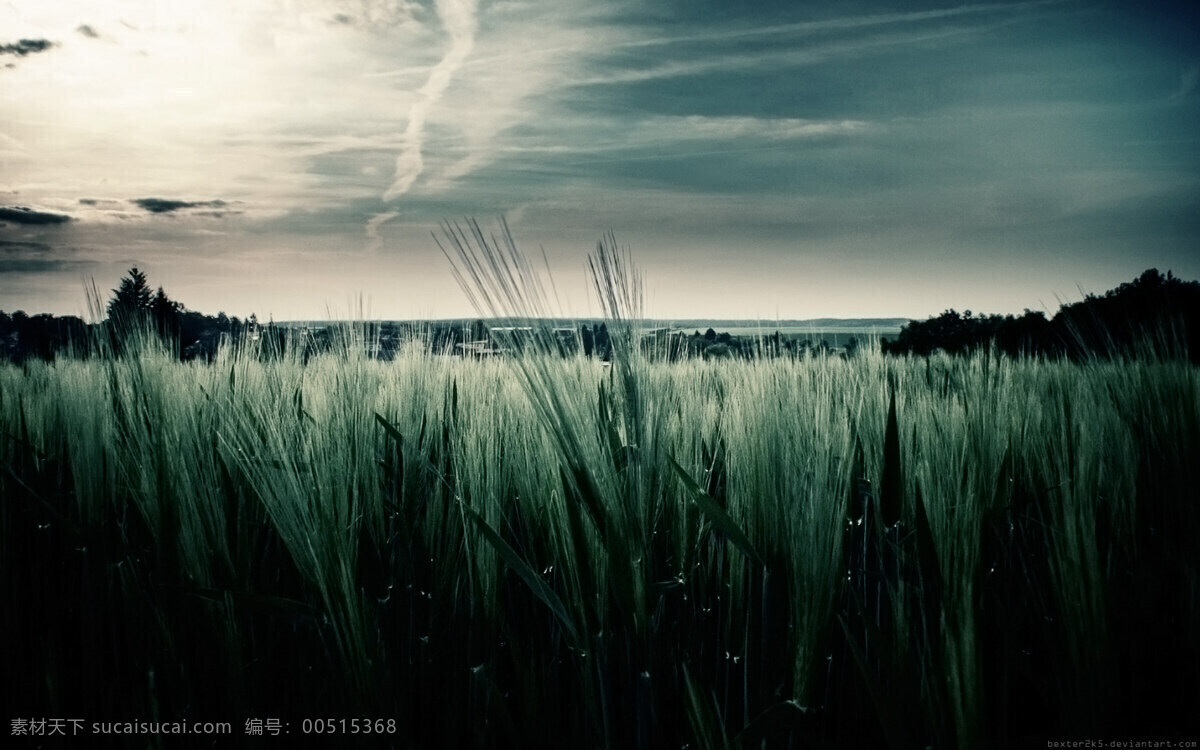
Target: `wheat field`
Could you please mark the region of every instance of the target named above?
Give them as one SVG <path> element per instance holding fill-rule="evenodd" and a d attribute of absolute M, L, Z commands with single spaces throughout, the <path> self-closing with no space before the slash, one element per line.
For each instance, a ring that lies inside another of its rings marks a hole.
<path fill-rule="evenodd" d="M 363 356 L 351 328 L 342 349 L 309 360 L 228 349 L 213 364 L 179 363 L 148 342 L 125 355 L 0 367 L 0 449 L 6 622 L 15 648 L 7 680 L 13 714 L 144 717 L 359 716 L 397 719 L 397 734 L 372 739 L 400 746 L 716 747 L 829 743 L 839 746 L 1000 746 L 1035 736 L 1186 731 L 1197 696 L 1197 448 L 1200 444 L 1200 379 L 1191 365 L 1167 361 L 1047 362 L 980 354 L 970 358 L 823 357 L 667 362 L 630 348 L 609 367 L 584 358 L 543 355 L 479 362 L 413 351 L 386 364 Z"/>

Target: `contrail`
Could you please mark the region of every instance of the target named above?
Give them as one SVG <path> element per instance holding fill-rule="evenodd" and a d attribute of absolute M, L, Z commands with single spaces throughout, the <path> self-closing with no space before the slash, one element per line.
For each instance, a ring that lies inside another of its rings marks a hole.
<path fill-rule="evenodd" d="M 443 26 L 450 39 L 450 48 L 430 73 L 425 83 L 417 92 L 417 98 L 410 108 L 407 126 L 403 136 L 403 147 L 397 158 L 393 183 L 383 194 L 382 199 L 386 204 L 408 192 L 424 168 L 422 150 L 423 128 L 429 112 L 441 98 L 455 74 L 473 50 L 477 28 L 477 0 L 437 0 L 436 9 Z M 399 215 L 396 211 L 375 214 L 366 224 L 365 231 L 369 243 L 368 252 L 379 252 L 382 243 L 379 233 L 382 226 Z"/>
<path fill-rule="evenodd" d="M 395 218 L 399 215 L 397 212 L 392 211 L 374 215 L 366 224 L 365 229 L 366 235 L 369 241 L 368 252 L 376 253 L 381 249 L 382 243 L 379 233 L 379 229 L 382 225 Z"/>
<path fill-rule="evenodd" d="M 423 170 L 422 142 L 424 125 L 429 112 L 441 98 L 455 74 L 473 50 L 477 28 L 477 0 L 438 0 L 436 4 L 437 12 L 450 39 L 450 46 L 445 55 L 433 69 L 410 109 L 408 123 L 403 137 L 404 145 L 396 160 L 394 182 L 383 195 L 383 201 L 389 202 L 406 193 Z M 374 229 L 378 229 L 380 222 L 375 224 Z"/>

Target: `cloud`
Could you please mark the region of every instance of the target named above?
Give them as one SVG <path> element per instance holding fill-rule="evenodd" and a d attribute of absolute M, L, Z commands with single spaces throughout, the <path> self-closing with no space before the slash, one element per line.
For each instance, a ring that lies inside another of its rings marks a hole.
<path fill-rule="evenodd" d="M 83 24 L 76 28 L 76 31 L 86 37 L 93 39 L 97 39 L 101 36 L 91 25 Z"/>
<path fill-rule="evenodd" d="M 1062 4 L 1066 0 L 1037 0 L 1033 2 L 979 4 L 919 11 L 910 11 L 842 17 L 828 19 L 743 28 L 725 29 L 700 33 L 655 37 L 623 42 L 620 47 L 633 47 L 667 45 L 696 42 L 741 41 L 790 35 L 849 30 L 879 26 L 910 24 L 928 21 L 935 21 L 982 14 L 994 14 L 1009 11 L 1029 10 L 1045 6 Z"/>
<path fill-rule="evenodd" d="M 368 251 L 372 253 L 376 253 L 382 248 L 382 241 L 379 234 L 379 230 L 382 225 L 395 218 L 400 214 L 393 211 L 374 215 L 367 223 L 365 230 L 369 242 Z"/>
<path fill-rule="evenodd" d="M 191 212 L 189 215 L 193 216 L 215 218 L 224 218 L 230 216 L 235 216 L 242 215 L 246 212 L 239 210 L 209 210 L 205 211 L 199 211 Z"/>
<path fill-rule="evenodd" d="M 61 272 L 74 269 L 78 271 L 98 265 L 92 261 L 45 258 L 9 258 L 0 256 L 0 274 L 40 274 L 54 272 Z"/>
<path fill-rule="evenodd" d="M 470 189 L 470 183 L 462 178 L 472 176 L 512 153 L 513 140 L 528 141 L 530 129 L 544 130 L 549 122 L 558 122 L 572 90 L 570 82 L 592 73 L 590 65 L 631 32 L 631 26 L 620 24 L 621 10 L 613 5 L 561 0 L 553 4 L 513 3 L 480 5 L 479 30 L 470 56 L 455 74 L 453 84 L 428 117 L 423 153 L 423 169 L 417 188 L 423 197 L 458 195 L 461 189 Z"/>
<path fill-rule="evenodd" d="M 658 117 L 648 123 L 648 130 L 662 138 L 683 139 L 734 139 L 757 138 L 776 140 L 803 138 L 861 132 L 871 127 L 866 122 L 854 120 L 822 121 L 794 118 L 764 118 L 744 116 L 709 116 L 691 115 L 682 117 Z"/>
<path fill-rule="evenodd" d="M 32 274 L 59 271 L 93 265 L 92 261 L 86 261 L 65 257 L 55 257 L 56 250 L 60 256 L 64 252 L 69 256 L 76 255 L 73 250 L 52 247 L 47 244 L 39 242 L 0 240 L 0 274 L 12 274 L 21 273 Z"/>
<path fill-rule="evenodd" d="M 206 4 L 201 14 L 187 5 L 166 4 L 147 15 L 133 12 L 141 3 L 26 3 L 4 42 L 69 35 L 50 55 L 53 66 L 0 55 L 0 159 L 4 182 L 22 194 L 19 198 L 0 197 L 0 205 L 19 203 L 64 209 L 83 225 L 128 218 L 161 219 L 163 213 L 126 201 L 127 217 L 89 209 L 113 207 L 77 204 L 78 212 L 57 204 L 64 196 L 128 200 L 132 196 L 191 202 L 218 196 L 245 200 L 244 214 L 249 221 L 269 220 L 296 210 L 300 214 L 369 193 L 376 201 L 390 181 L 406 113 L 419 85 L 444 51 L 434 13 L 406 0 L 247 0 Z M 380 143 L 374 164 L 382 177 L 332 184 L 309 170 L 312 153 L 330 153 L 367 141 Z M 405 91 L 391 80 L 367 77 L 399 61 L 420 67 L 422 79 Z M 330 24 L 330 18 L 340 12 L 354 19 L 352 26 Z M 79 25 L 83 22 L 105 42 L 93 44 Z M 3 70 L 9 59 L 20 69 Z"/>
<path fill-rule="evenodd" d="M 411 104 L 401 152 L 396 158 L 394 180 L 382 196 L 383 202 L 390 202 L 407 193 L 424 170 L 423 144 L 425 124 L 430 112 L 444 94 L 455 74 L 472 52 L 478 27 L 477 15 L 477 0 L 437 0 L 436 9 L 445 31 L 450 38 L 450 47 L 431 71 L 424 85 L 418 90 L 416 100 Z M 377 252 L 381 246 L 379 230 L 384 224 L 398 216 L 397 212 L 385 212 L 374 216 L 366 223 L 365 232 L 369 240 L 369 252 Z"/>
<path fill-rule="evenodd" d="M 207 201 L 189 201 L 155 198 L 143 198 L 130 201 L 147 211 L 153 213 L 170 213 L 181 210 L 196 208 L 221 208 L 228 205 L 226 201 L 218 199 Z M 202 212 L 206 215 L 213 215 L 212 212 Z"/>
<path fill-rule="evenodd" d="M 424 169 L 422 149 L 425 123 L 430 111 L 442 97 L 456 72 L 466 60 L 474 47 L 477 28 L 476 0 L 438 0 L 436 7 L 444 29 L 450 38 L 450 47 L 432 71 L 410 108 L 408 122 L 404 135 L 404 147 L 396 159 L 394 181 L 382 197 L 386 203 L 407 193 Z"/>
<path fill-rule="evenodd" d="M 50 225 L 66 223 L 71 220 L 70 216 L 34 210 L 23 206 L 0 206 L 0 222 L 11 222 L 20 224 L 39 225 Z"/>
<path fill-rule="evenodd" d="M 1 205 L 72 218 L 57 228 L 8 223 L 0 238 L 78 243 L 115 274 L 125 257 L 224 275 L 227 260 L 314 277 L 314 289 L 348 283 L 351 263 L 363 263 L 362 284 L 382 283 L 381 270 L 402 269 L 414 296 L 442 309 L 447 294 L 412 269 L 442 268 L 426 228 L 444 216 L 507 214 L 517 233 L 529 233 L 566 258 L 612 227 L 654 262 L 701 268 L 712 278 L 725 257 L 757 253 L 765 275 L 786 276 L 768 260 L 828 248 L 886 259 L 883 247 L 1014 247 L 1035 234 L 1080 227 L 1130 193 L 1130 180 L 1094 177 L 1121 164 L 1152 183 L 1196 175 L 1197 151 L 1188 126 L 1200 86 L 1196 55 L 1164 50 L 1138 18 L 1122 44 L 1110 33 L 1125 12 L 1084 3 L 996 5 L 924 2 L 916 13 L 878 2 L 846 4 L 665 3 L 498 0 L 219 0 L 198 13 L 188 4 L 156 3 L 154 13 L 140 13 L 142 0 L 19 2 L 0 42 L 45 38 L 61 42 L 45 55 L 0 54 Z M 1169 185 L 1170 211 L 1149 244 L 1181 248 L 1187 231 L 1195 238 L 1194 185 Z M 1057 173 L 1082 177 L 1058 190 Z M 226 309 L 236 305 L 230 292 L 216 291 Z M 25 278 L 7 285 L 27 297 Z M 238 209 L 242 219 L 210 219 Z M 317 273 L 312 265 L 337 252 Z"/>
<path fill-rule="evenodd" d="M 820 148 L 826 138 L 871 136 L 887 130 L 882 123 L 859 120 L 824 120 L 783 117 L 719 116 L 688 115 L 682 116 L 655 115 L 635 122 L 627 117 L 577 116 L 561 117 L 547 125 L 547 129 L 530 131 L 499 150 L 525 164 L 536 161 L 541 169 L 561 168 L 565 165 L 572 169 L 588 164 L 696 158 L 717 155 L 749 154 L 757 151 L 783 149 L 796 153 L 802 142 L 813 141 L 813 148 Z"/>
<path fill-rule="evenodd" d="M 18 256 L 27 256 L 31 254 L 43 254 L 51 251 L 51 246 L 47 244 L 38 242 L 12 241 L 0 240 L 0 256 L 7 258 L 12 258 Z"/>
<path fill-rule="evenodd" d="M 338 26 L 356 27 L 373 31 L 385 31 L 392 28 L 412 23 L 414 19 L 414 14 L 421 10 L 418 4 L 404 0 L 339 0 L 335 2 L 317 3 L 323 13 L 333 13 L 325 17 L 328 24 Z"/>
<path fill-rule="evenodd" d="M 590 77 L 570 82 L 575 86 L 610 86 L 714 74 L 743 73 L 766 71 L 776 75 L 781 69 L 816 66 L 836 60 L 846 60 L 928 45 L 937 42 L 954 42 L 965 36 L 980 35 L 1025 21 L 1023 16 L 1013 16 L 978 25 L 966 25 L 926 30 L 889 31 L 861 37 L 821 41 L 803 45 L 776 45 L 766 50 L 720 52 L 716 54 L 695 55 L 693 50 L 686 51 L 680 59 L 659 62 L 657 58 L 639 67 L 623 66 L 614 70 L 600 71 Z"/>
<path fill-rule="evenodd" d="M 42 52 L 47 50 L 54 46 L 54 43 L 44 39 L 22 39 L 15 43 L 0 44 L 0 54 L 9 54 L 23 57 L 29 54 Z"/>

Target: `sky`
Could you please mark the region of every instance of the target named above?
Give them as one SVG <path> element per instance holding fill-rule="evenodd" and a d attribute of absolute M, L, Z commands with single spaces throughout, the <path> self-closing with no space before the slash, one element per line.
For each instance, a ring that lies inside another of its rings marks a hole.
<path fill-rule="evenodd" d="M 996 314 L 1046 309 L 1115 287 L 1150 267 L 1200 279 L 1200 13 L 1181 3 L 1047 1 L 1004 3 L 700 0 L 0 0 L 0 310 L 85 315 L 92 283 L 104 298 L 134 264 L 189 309 L 279 320 L 447 318 L 474 314 L 437 242 L 443 222 L 476 219 L 490 232 L 504 216 L 520 249 L 551 272 L 559 314 L 586 318 L 599 313 L 586 270 L 587 256 L 608 231 L 630 252 L 645 281 L 645 314 L 661 318 L 929 317 L 949 308 Z"/>

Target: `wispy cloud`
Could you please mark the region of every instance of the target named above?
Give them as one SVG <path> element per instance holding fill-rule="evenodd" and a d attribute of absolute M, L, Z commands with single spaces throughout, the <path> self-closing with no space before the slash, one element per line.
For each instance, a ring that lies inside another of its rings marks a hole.
<path fill-rule="evenodd" d="M 392 211 L 377 214 L 367 221 L 365 228 L 365 233 L 368 240 L 368 252 L 372 254 L 377 254 L 382 247 L 382 240 L 379 233 L 380 228 L 385 224 L 398 216 L 397 212 Z"/>
<path fill-rule="evenodd" d="M 658 36 L 623 42 L 620 47 L 641 47 L 667 45 L 684 43 L 768 39 L 780 36 L 798 35 L 951 19 L 968 16 L 1029 11 L 1048 6 L 1061 5 L 1071 0 L 1038 0 L 1034 2 L 1004 3 L 986 3 L 920 11 L 859 15 L 820 20 L 708 31 L 700 33 Z"/>
<path fill-rule="evenodd" d="M 545 130 L 531 130 L 526 136 L 510 138 L 499 150 L 511 155 L 541 154 L 586 156 L 614 152 L 632 153 L 645 149 L 658 149 L 662 155 L 671 156 L 706 143 L 713 145 L 730 142 L 748 149 L 767 144 L 835 136 L 856 135 L 878 132 L 883 126 L 877 123 L 851 119 L 826 120 L 799 118 L 738 115 L 724 116 L 690 115 L 674 116 L 660 115 L 633 119 L 629 117 L 607 116 L 560 115 L 545 122 Z M 573 136 L 570 140 L 556 141 L 554 136 L 561 138 Z"/>
<path fill-rule="evenodd" d="M 742 51 L 701 55 L 692 51 L 675 60 L 599 73 L 571 82 L 578 86 L 617 85 L 715 73 L 770 70 L 808 66 L 859 57 L 863 55 L 986 33 L 1027 20 L 1025 16 L 1014 16 L 975 25 L 964 25 L 933 29 L 918 29 L 874 34 L 869 36 L 814 42 L 799 47 L 773 46 L 767 50 Z"/>
<path fill-rule="evenodd" d="M 743 116 L 729 116 L 719 117 L 692 115 L 680 117 L 659 117 L 648 121 L 644 127 L 659 138 L 690 139 L 737 139 L 756 138 L 776 140 L 803 138 L 862 132 L 870 127 L 869 123 L 857 120 L 820 121 L 797 118 L 770 118 Z"/>
<path fill-rule="evenodd" d="M 0 240 L 0 275 L 11 274 L 34 274 L 72 270 L 82 270 L 93 263 L 89 260 L 78 258 L 74 251 L 63 252 L 47 243 L 36 242 Z"/>
<path fill-rule="evenodd" d="M 439 63 L 432 69 L 426 82 L 417 93 L 417 99 L 410 105 L 403 149 L 396 159 L 394 181 L 383 195 L 383 201 L 390 202 L 408 192 L 425 167 L 422 150 L 425 124 L 431 110 L 443 96 L 455 73 L 469 56 L 474 46 L 477 29 L 477 0 L 438 0 L 436 8 L 444 30 L 449 38 L 449 47 Z"/>
<path fill-rule="evenodd" d="M 85 260 L 71 260 L 55 258 L 12 258 L 0 257 L 0 275 L 15 274 L 38 274 L 55 273 L 68 271 L 81 272 L 94 265 L 94 262 Z"/>
<path fill-rule="evenodd" d="M 459 68 L 454 85 L 447 93 L 429 122 L 429 133 L 438 147 L 426 151 L 426 172 L 419 187 L 424 195 L 449 195 L 466 184 L 469 178 L 512 152 L 514 135 L 543 127 L 547 121 L 560 121 L 565 113 L 560 93 L 572 82 L 584 74 L 596 58 L 622 35 L 606 13 L 612 13 L 612 5 L 561 0 L 553 4 L 516 3 L 483 6 L 480 15 L 480 30 L 471 57 Z"/>
<path fill-rule="evenodd" d="M 14 241 L 0 240 L 0 256 L 9 257 L 18 257 L 30 255 L 42 255 L 51 252 L 52 246 L 46 243 L 22 241 Z"/>

